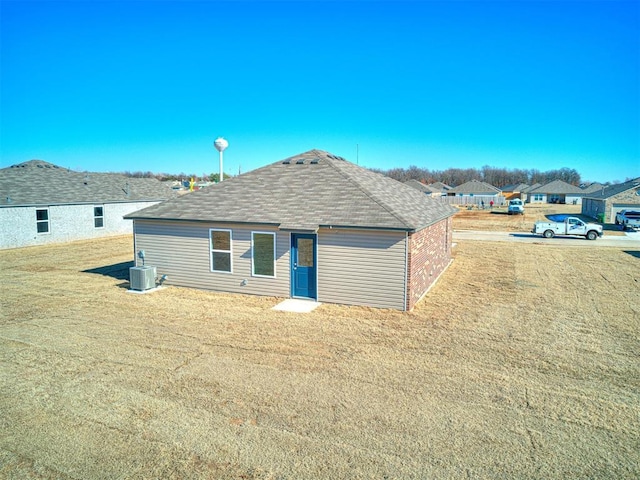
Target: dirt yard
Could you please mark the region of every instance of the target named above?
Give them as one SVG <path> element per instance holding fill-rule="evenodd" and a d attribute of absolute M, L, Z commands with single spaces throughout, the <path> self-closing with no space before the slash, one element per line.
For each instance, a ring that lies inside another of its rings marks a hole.
<path fill-rule="evenodd" d="M 535 221 L 551 221 L 546 216 L 551 215 L 567 214 L 578 217 L 588 222 L 595 222 L 594 219 L 581 215 L 581 205 L 545 204 L 526 204 L 524 215 L 508 215 L 506 206 L 490 208 L 468 210 L 464 207 L 458 207 L 459 211 L 453 218 L 453 228 L 459 230 L 483 230 L 517 232 L 530 232 Z M 604 228 L 604 235 L 610 235 L 617 236 L 624 235 L 617 226 L 606 224 Z"/>
<path fill-rule="evenodd" d="M 640 478 L 640 252 L 603 247 L 587 248 L 460 241 L 454 252 L 455 261 L 428 295 L 411 313 L 325 304 L 307 315 L 271 311 L 278 299 L 222 294 L 170 287 L 147 295 L 128 294 L 128 268 L 133 254 L 131 238 L 119 238 L 0 252 L 0 478 L 33 479 L 307 479 L 460 478 L 548 479 L 586 478 L 635 479 Z"/>

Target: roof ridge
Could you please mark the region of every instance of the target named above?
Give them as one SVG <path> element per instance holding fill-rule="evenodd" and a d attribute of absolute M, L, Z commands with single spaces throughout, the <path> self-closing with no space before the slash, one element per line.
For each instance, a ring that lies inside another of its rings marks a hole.
<path fill-rule="evenodd" d="M 334 163 L 335 161 L 330 157 L 328 157 L 330 165 L 342 175 L 352 182 L 361 191 L 369 198 L 398 220 L 408 227 L 412 228 L 416 227 L 410 221 L 403 216 L 399 214 L 385 202 L 382 201 L 379 197 L 374 195 L 369 189 L 365 188 L 357 178 L 344 170 Z M 361 168 L 371 175 L 379 175 L 384 181 L 393 179 L 381 175 L 359 166 L 360 165 L 353 165 L 360 168 Z M 347 160 L 342 160 L 352 165 L 352 163 Z M 329 152 L 324 152 L 327 157 Z M 404 186 L 408 189 L 413 187 Z M 404 185 L 400 182 L 398 182 L 399 185 Z"/>

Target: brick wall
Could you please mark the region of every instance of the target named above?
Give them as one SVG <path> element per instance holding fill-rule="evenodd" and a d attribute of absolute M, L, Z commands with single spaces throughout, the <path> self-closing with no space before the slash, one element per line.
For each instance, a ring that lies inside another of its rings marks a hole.
<path fill-rule="evenodd" d="M 159 202 L 132 202 L 130 203 L 117 203 L 70 205 L 58 205 L 38 207 L 22 206 L 0 208 L 0 249 L 15 248 L 29 246 L 58 243 L 116 235 L 132 234 L 132 221 L 122 219 L 124 215 L 158 203 Z M 49 232 L 45 234 L 38 234 L 36 223 L 36 210 L 40 208 L 48 208 L 49 214 Z M 94 222 L 94 206 L 103 206 L 104 224 L 103 228 L 96 228 Z"/>
<path fill-rule="evenodd" d="M 407 288 L 407 310 L 411 310 L 415 305 L 435 282 L 439 276 L 447 267 L 451 260 L 452 226 L 452 218 L 450 217 L 409 235 L 408 271 Z"/>

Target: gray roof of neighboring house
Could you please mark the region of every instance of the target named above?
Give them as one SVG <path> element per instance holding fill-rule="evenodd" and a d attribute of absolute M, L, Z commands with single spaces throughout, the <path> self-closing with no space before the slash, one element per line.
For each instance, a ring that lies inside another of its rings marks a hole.
<path fill-rule="evenodd" d="M 410 231 L 418 230 L 452 215 L 458 210 L 402 183 L 351 163 L 342 158 L 320 150 L 311 150 L 232 178 L 182 197 L 129 214 L 125 218 L 138 219 L 177 220 L 278 225 L 280 229 L 314 231 L 321 227 L 350 227 L 405 230 Z"/>
<path fill-rule="evenodd" d="M 404 182 L 404 184 L 416 189 L 426 194 L 439 193 L 440 193 L 440 190 L 435 189 L 422 183 L 417 180 L 413 179 Z"/>
<path fill-rule="evenodd" d="M 606 199 L 627 191 L 631 189 L 640 189 L 640 177 L 623 183 L 619 184 L 610 185 L 599 190 L 584 196 L 588 198 L 599 199 Z M 640 195 L 639 198 L 639 204 L 640 202 Z"/>
<path fill-rule="evenodd" d="M 501 192 L 501 190 L 490 184 L 476 180 L 472 180 L 456 187 L 450 189 L 447 193 L 454 193 L 471 194 L 469 193 L 480 194 L 487 193 L 492 194 L 496 194 Z"/>
<path fill-rule="evenodd" d="M 582 188 L 583 193 L 592 193 L 600 191 L 606 186 L 597 182 L 594 182 L 589 185 Z"/>
<path fill-rule="evenodd" d="M 535 189 L 533 189 L 528 192 L 533 194 L 537 193 L 546 194 L 577 194 L 579 195 L 584 193 L 583 190 L 576 186 L 567 183 L 561 180 L 555 180 L 550 182 Z"/>
<path fill-rule="evenodd" d="M 535 190 L 541 186 L 541 184 L 540 183 L 536 183 L 522 190 L 523 193 L 529 193 Z"/>
<path fill-rule="evenodd" d="M 175 197 L 176 193 L 171 188 L 154 178 L 130 178 L 120 174 L 106 173 L 90 173 L 73 171 L 39 160 L 32 160 L 5 168 L 0 170 L 0 207 L 73 204 L 160 201 Z"/>
<path fill-rule="evenodd" d="M 436 182 L 434 183 L 428 185 L 428 186 L 436 191 L 441 192 L 444 190 L 450 190 L 452 187 L 442 182 Z"/>
<path fill-rule="evenodd" d="M 522 192 L 530 186 L 524 183 L 520 183 L 518 184 L 510 184 L 505 186 L 500 189 L 504 192 Z"/>

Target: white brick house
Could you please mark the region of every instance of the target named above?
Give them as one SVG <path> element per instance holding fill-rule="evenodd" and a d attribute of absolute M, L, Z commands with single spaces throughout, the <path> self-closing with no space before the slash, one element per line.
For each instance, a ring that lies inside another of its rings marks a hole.
<path fill-rule="evenodd" d="M 161 201 L 174 197 L 176 193 L 155 179 L 137 179 L 115 174 L 74 172 L 40 160 L 32 160 L 0 170 L 0 249 L 38 245 L 132 233 L 132 221 L 124 220 L 124 216 L 139 209 L 154 205 Z"/>

